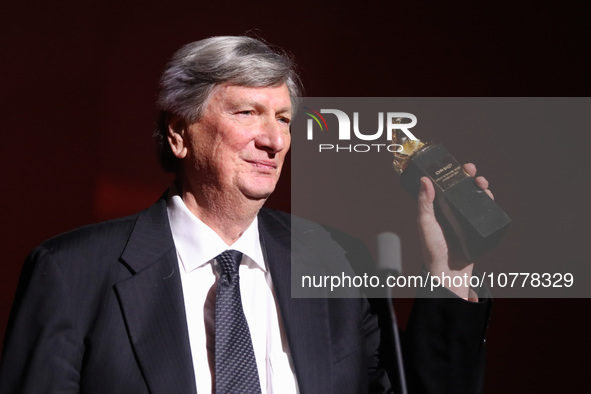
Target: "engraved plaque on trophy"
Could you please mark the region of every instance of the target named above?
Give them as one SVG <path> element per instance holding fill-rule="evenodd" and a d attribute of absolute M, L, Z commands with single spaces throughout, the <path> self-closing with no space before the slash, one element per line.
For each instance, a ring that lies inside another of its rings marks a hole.
<path fill-rule="evenodd" d="M 395 130 L 392 143 L 399 145 L 393 162 L 395 171 L 399 174 L 401 183 L 404 189 L 416 199 L 420 188 L 420 178 L 426 176 L 430 178 L 434 186 L 436 193 L 434 204 L 437 218 L 444 229 L 448 243 L 458 243 L 467 257 L 472 260 L 498 244 L 511 221 L 509 217 L 484 191 L 475 184 L 473 178 L 466 174 L 462 167 L 442 145 L 434 143 L 424 143 L 418 140 L 411 140 L 400 130 Z"/>

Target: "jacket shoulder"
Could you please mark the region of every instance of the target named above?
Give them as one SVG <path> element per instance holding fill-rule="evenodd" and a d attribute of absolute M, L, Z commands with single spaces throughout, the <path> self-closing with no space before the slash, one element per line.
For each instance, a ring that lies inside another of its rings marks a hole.
<path fill-rule="evenodd" d="M 297 237 L 300 234 L 305 234 L 313 231 L 318 232 L 318 234 L 329 234 L 330 229 L 315 222 L 286 212 L 266 208 L 262 208 L 259 214 L 259 218 L 264 226 L 273 223 L 278 224 Z"/>
<path fill-rule="evenodd" d="M 340 245 L 343 249 L 347 250 L 351 248 L 364 248 L 365 246 L 361 240 L 333 227 L 318 223 L 314 221 L 297 216 L 286 212 L 263 208 L 260 213 L 260 217 L 263 222 L 273 220 L 279 223 L 289 231 L 294 239 L 304 237 L 308 242 L 311 238 L 323 241 L 330 239 Z"/>
<path fill-rule="evenodd" d="M 80 254 L 84 255 L 101 250 L 105 251 L 117 249 L 121 251 L 135 225 L 139 214 L 135 214 L 129 216 L 98 223 L 86 225 L 55 236 L 47 240 L 37 247 L 37 249 L 46 250 L 51 253 L 58 254 Z"/>
<path fill-rule="evenodd" d="M 44 242 L 31 253 L 28 260 L 36 261 L 43 257 L 50 257 L 61 268 L 67 271 L 71 270 L 77 271 L 83 268 L 87 270 L 98 270 L 106 264 L 113 265 L 119 263 L 124 252 L 133 241 L 134 234 L 141 237 L 154 232 L 159 236 L 167 233 L 168 221 L 166 210 L 166 199 L 161 199 L 150 207 L 138 213 L 125 217 L 94 224 L 87 225 L 56 236 Z"/>

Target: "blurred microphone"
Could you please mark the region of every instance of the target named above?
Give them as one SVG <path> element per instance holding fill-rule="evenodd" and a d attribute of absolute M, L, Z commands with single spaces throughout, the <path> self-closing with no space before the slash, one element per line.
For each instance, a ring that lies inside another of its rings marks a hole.
<path fill-rule="evenodd" d="M 401 244 L 399 236 L 392 232 L 382 232 L 377 237 L 377 267 L 380 271 L 384 271 L 390 274 L 397 276 L 401 274 L 402 272 Z"/>
<path fill-rule="evenodd" d="M 395 276 L 399 276 L 402 272 L 401 243 L 398 235 L 391 232 L 382 232 L 377 237 L 377 267 L 379 271 L 386 275 Z M 390 288 L 386 288 L 387 292 L 386 296 L 387 298 L 393 327 L 394 351 L 397 363 L 397 369 L 399 377 L 400 393 L 404 394 L 408 393 L 407 389 L 400 338 L 399 334 L 397 321 L 392 300 Z"/>

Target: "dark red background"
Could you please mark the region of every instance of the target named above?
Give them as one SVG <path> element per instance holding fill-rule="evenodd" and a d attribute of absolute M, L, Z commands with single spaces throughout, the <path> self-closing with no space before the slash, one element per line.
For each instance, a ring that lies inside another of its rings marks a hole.
<path fill-rule="evenodd" d="M 182 44 L 212 35 L 241 34 L 250 31 L 292 52 L 300 65 L 307 96 L 588 96 L 591 85 L 587 55 L 589 44 L 589 10 L 580 3 L 562 2 L 550 9 L 532 1 L 511 4 L 464 2 L 446 2 L 436 6 L 411 3 L 336 2 L 332 5 L 298 2 L 268 4 L 232 1 L 222 6 L 195 2 L 135 3 L 29 1 L 25 3 L 3 2 L 0 6 L 0 107 L 2 131 L 2 247 L 5 256 L 0 268 L 0 335 L 3 335 L 21 265 L 29 250 L 44 239 L 74 227 L 135 212 L 151 204 L 167 186 L 171 178 L 158 169 L 150 136 L 155 118 L 154 100 L 158 77 L 167 59 Z M 590 300 L 526 300 L 498 299 L 489 332 L 489 359 L 486 383 L 486 393 L 579 392 L 585 387 L 589 350 L 589 324 L 584 323 Z M 286 176 L 269 205 L 289 211 L 289 180 Z M 562 184 L 561 195 L 588 193 L 585 178 Z M 404 322 L 412 301 L 402 300 L 396 303 Z M 586 228 L 564 229 L 583 240 Z M 508 211 L 520 209 L 506 197 L 503 206 Z M 506 196 L 511 194 L 499 184 L 494 191 Z M 533 243 L 532 259 L 539 253 Z M 542 198 L 530 204 L 546 204 Z M 486 160 L 489 152 L 478 152 Z"/>

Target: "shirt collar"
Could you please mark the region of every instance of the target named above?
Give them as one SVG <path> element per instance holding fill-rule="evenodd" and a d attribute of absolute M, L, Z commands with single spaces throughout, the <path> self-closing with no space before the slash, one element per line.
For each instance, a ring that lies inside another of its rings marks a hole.
<path fill-rule="evenodd" d="M 232 249 L 239 251 L 250 258 L 255 266 L 266 272 L 266 268 L 259 236 L 257 216 L 247 229 L 235 243 L 229 246 L 225 243 L 217 233 L 198 218 L 189 210 L 179 195 L 172 195 L 167 201 L 167 212 L 176 249 L 180 256 L 185 271 L 190 272 L 208 263 L 225 250 Z"/>

